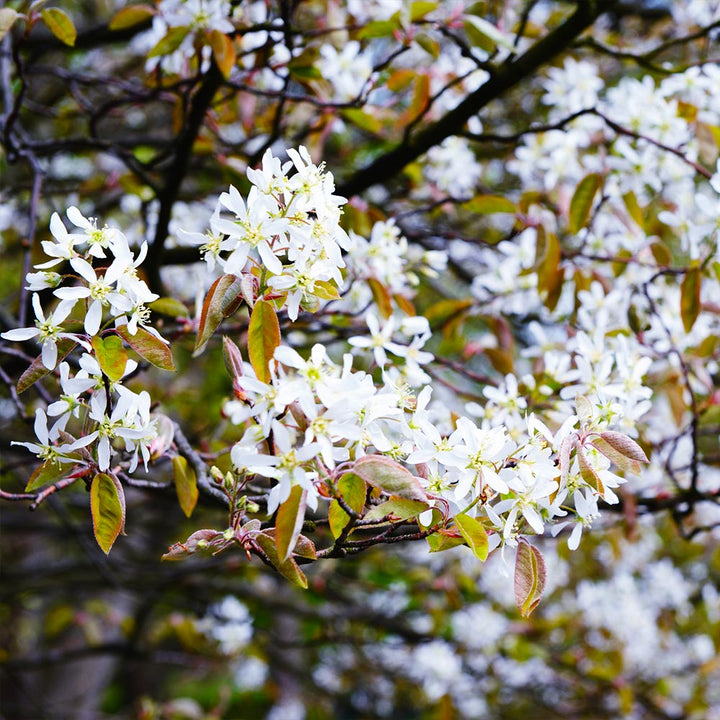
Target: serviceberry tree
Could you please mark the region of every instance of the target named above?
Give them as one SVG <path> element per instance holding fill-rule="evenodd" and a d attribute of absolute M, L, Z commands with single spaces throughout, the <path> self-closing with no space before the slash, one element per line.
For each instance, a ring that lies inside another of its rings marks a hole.
<path fill-rule="evenodd" d="M 1 661 L 10 717 L 97 717 L 100 710 L 139 717 L 385 717 L 407 708 L 407 717 L 528 717 L 528 703 L 579 717 L 589 708 L 608 717 L 716 717 L 718 561 L 712 550 L 720 525 L 720 343 L 720 109 L 717 62 L 720 3 L 689 0 L 668 6 L 598 0 L 505 3 L 162 0 L 152 4 L 16 1 L 0 10 L 3 168 L 1 227 L 4 249 L 2 489 L 7 572 L 3 597 L 8 655 Z M 174 687 L 171 676 L 145 666 L 182 664 L 205 674 L 216 695 Z M 62 665 L 76 662 L 82 679 L 66 682 Z"/>

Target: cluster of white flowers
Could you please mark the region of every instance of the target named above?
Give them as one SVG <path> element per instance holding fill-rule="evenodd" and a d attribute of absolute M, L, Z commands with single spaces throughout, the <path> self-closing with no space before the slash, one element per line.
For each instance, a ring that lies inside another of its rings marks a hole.
<path fill-rule="evenodd" d="M 180 231 L 180 235 L 188 241 L 199 245 L 210 270 L 217 264 L 226 274 L 245 275 L 253 278 L 257 296 L 286 297 L 288 315 L 293 320 L 297 318 L 300 308 L 316 309 L 320 299 L 337 298 L 337 289 L 344 283 L 340 269 L 346 266 L 340 250 L 349 248 L 351 240 L 339 224 L 344 198 L 334 195 L 333 175 L 313 163 L 306 148 L 301 146 L 299 150 L 289 149 L 290 161 L 283 163 L 268 150 L 263 157 L 261 169 L 247 169 L 247 175 L 252 185 L 246 202 L 234 186 L 220 196 L 207 234 Z"/>
<path fill-rule="evenodd" d="M 57 463 L 90 462 L 89 455 L 80 456 L 77 451 L 95 443 L 97 467 L 103 471 L 109 469 L 115 441 L 124 442 L 124 450 L 130 454 L 130 472 L 135 469 L 141 456 L 146 465 L 150 455 L 150 445 L 157 433 L 150 415 L 150 396 L 145 390 L 137 394 L 121 383 L 122 378 L 135 370 L 137 363 L 122 352 L 116 354 L 111 380 L 101 367 L 93 341 L 102 343 L 107 330 L 121 329 L 132 337 L 141 329 L 160 343 L 166 342 L 149 323 L 150 312 L 146 304 L 158 298 L 138 276 L 137 269 L 148 250 L 144 243 L 136 257 L 130 248 L 127 238 L 119 229 L 107 227 L 99 228 L 96 220 L 86 218 L 75 206 L 68 208 L 67 217 L 74 226 L 74 232 L 68 232 L 59 215 L 53 212 L 49 226 L 54 239 L 41 242 L 44 252 L 50 259 L 35 266 L 38 271 L 27 275 L 27 288 L 33 291 L 32 302 L 36 317 L 34 327 L 14 329 L 1 334 L 5 340 L 21 342 L 34 339 L 41 344 L 41 362 L 47 370 L 55 370 L 58 358 L 58 344 L 64 340 L 63 355 L 77 345 L 84 348 L 77 371 L 73 376 L 70 364 L 64 361 L 58 366 L 61 388 L 60 399 L 48 405 L 47 414 L 41 407 L 36 410 L 35 430 L 39 443 L 21 443 L 43 460 Z M 39 292 L 48 289 L 60 300 L 49 313 L 43 307 Z M 71 418 L 81 419 L 84 430 L 76 440 L 66 429 Z M 76 329 L 71 315 L 80 302 L 82 309 L 82 329 Z M 74 273 L 62 275 L 50 269 L 67 262 Z M 58 418 L 49 429 L 47 415 Z"/>

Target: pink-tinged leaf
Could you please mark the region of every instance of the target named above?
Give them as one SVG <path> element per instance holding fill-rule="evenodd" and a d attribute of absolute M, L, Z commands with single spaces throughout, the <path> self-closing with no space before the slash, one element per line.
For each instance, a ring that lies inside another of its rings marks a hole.
<path fill-rule="evenodd" d="M 395 495 L 403 498 L 428 502 L 428 497 L 418 478 L 412 475 L 408 470 L 398 463 L 386 457 L 378 455 L 366 455 L 356 462 L 353 468 L 353 472 L 363 478 L 367 483 L 379 488 L 389 495 Z"/>
<path fill-rule="evenodd" d="M 641 469 L 640 462 L 629 458 L 621 453 L 600 437 L 596 437 L 591 441 L 591 445 L 612 462 L 616 466 L 623 471 L 635 474 L 639 474 Z"/>
<path fill-rule="evenodd" d="M 223 346 L 223 358 L 226 369 L 231 378 L 235 379 L 243 376 L 243 359 L 241 351 L 234 341 L 226 336 L 222 336 Z"/>
<path fill-rule="evenodd" d="M 605 491 L 604 486 L 597 472 L 590 464 L 588 460 L 583 446 L 579 444 L 577 446 L 577 455 L 580 472 L 582 479 L 590 486 L 602 495 Z"/>
<path fill-rule="evenodd" d="M 74 466 L 70 463 L 58 463 L 52 460 L 47 460 L 44 464 L 40 466 L 33 472 L 26 485 L 25 492 L 30 493 L 45 485 L 56 482 L 61 479 L 69 475 Z"/>
<path fill-rule="evenodd" d="M 351 473 L 346 473 L 338 480 L 337 489 L 339 494 L 350 508 L 359 515 L 364 508 L 367 491 L 365 480 L 357 474 Z M 340 535 L 350 519 L 349 515 L 340 505 L 335 498 L 331 503 L 328 514 L 329 525 L 332 534 L 335 539 Z"/>
<path fill-rule="evenodd" d="M 150 20 L 155 14 L 155 10 L 147 5 L 141 4 L 139 5 L 132 5 L 121 9 L 115 14 L 109 24 L 110 31 L 117 31 L 133 27 Z"/>
<path fill-rule="evenodd" d="M 207 550 L 212 550 L 213 543 L 224 539 L 223 533 L 210 529 L 203 529 L 197 531 L 190 535 L 184 543 L 176 543 L 169 547 L 168 552 L 162 556 L 161 560 L 179 560 L 200 551 Z"/>
<path fill-rule="evenodd" d="M 187 518 L 190 517 L 196 505 L 199 496 L 196 475 L 193 469 L 188 463 L 185 457 L 177 455 L 172 458 L 175 488 L 180 506 Z"/>
<path fill-rule="evenodd" d="M 280 345 L 280 330 L 278 318 L 272 303 L 264 300 L 259 300 L 255 305 L 252 311 L 248 331 L 248 350 L 251 363 L 258 379 L 262 382 L 268 383 L 271 379 L 270 364 L 273 360 L 275 349 Z"/>
<path fill-rule="evenodd" d="M 684 328 L 686 332 L 690 332 L 699 314 L 701 305 L 701 288 L 702 276 L 700 266 L 696 266 L 691 268 L 686 272 L 681 285 L 681 316 Z"/>
<path fill-rule="evenodd" d="M 564 486 L 567 482 L 570 466 L 570 454 L 577 442 L 577 436 L 573 435 L 567 435 L 561 442 L 558 454 L 559 466 L 561 474 L 561 482 Z"/>
<path fill-rule="evenodd" d="M 489 551 L 489 546 L 487 533 L 481 522 L 470 516 L 461 513 L 454 517 L 454 521 L 468 546 L 476 557 L 482 562 L 486 561 Z"/>
<path fill-rule="evenodd" d="M 312 560 L 317 560 L 317 555 L 315 545 L 310 539 L 300 534 L 292 551 L 292 555 L 302 558 Z M 261 523 L 256 520 L 252 520 L 242 527 L 243 531 L 247 529 L 254 538 L 261 529 Z M 276 528 L 270 528 L 261 532 L 263 534 L 276 539 Z M 252 523 L 257 523 L 257 532 L 248 528 Z"/>
<path fill-rule="evenodd" d="M 591 173 L 582 179 L 577 186 L 573 195 L 570 206 L 569 215 L 569 231 L 576 235 L 588 222 L 592 208 L 595 196 L 601 185 L 602 179 L 600 175 L 596 173 Z"/>
<path fill-rule="evenodd" d="M 415 518 L 420 514 L 429 509 L 429 505 L 425 502 L 418 500 L 414 500 L 397 497 L 391 499 L 372 508 L 364 517 L 365 520 L 379 520 L 389 515 L 392 521 L 403 521 Z"/>
<path fill-rule="evenodd" d="M 125 517 L 125 502 L 123 489 L 118 479 L 106 473 L 99 473 L 93 478 L 90 491 L 91 497 L 91 510 L 95 537 L 98 544 L 105 554 L 108 554 L 118 535 L 124 531 Z"/>
<path fill-rule="evenodd" d="M 307 579 L 293 558 L 282 561 L 278 554 L 274 537 L 270 533 L 262 532 L 255 537 L 255 541 L 273 567 L 288 580 L 304 589 L 308 587 Z"/>
<path fill-rule="evenodd" d="M 458 533 L 451 531 L 441 530 L 428 536 L 427 541 L 431 552 L 441 552 L 464 544 L 465 542 L 464 538 Z"/>
<path fill-rule="evenodd" d="M 138 327 L 135 335 L 131 335 L 126 325 L 120 325 L 115 330 L 135 352 L 148 362 L 161 369 L 171 371 L 175 370 L 172 354 L 169 347 L 163 341 L 153 334 L 142 328 Z"/>
<path fill-rule="evenodd" d="M 368 278 L 367 281 L 372 293 L 373 299 L 376 304 L 381 315 L 386 319 L 392 315 L 392 308 L 391 295 L 387 287 L 375 278 Z"/>
<path fill-rule="evenodd" d="M 169 29 L 165 36 L 158 41 L 148 54 L 148 58 L 156 57 L 170 54 L 177 50 L 189 33 L 191 28 L 187 26 L 177 26 Z"/>
<path fill-rule="evenodd" d="M 35 383 L 51 372 L 42 362 L 42 356 L 38 356 L 32 362 L 19 379 L 16 388 L 18 393 L 22 393 L 29 388 Z M 57 363 L 61 362 L 75 347 L 77 344 L 74 340 L 67 338 L 62 338 L 56 343 L 57 353 Z"/>
<path fill-rule="evenodd" d="M 514 579 L 515 598 L 517 607 L 523 617 L 528 617 L 538 605 L 542 597 L 546 582 L 546 569 L 543 557 L 539 550 L 525 541 L 521 541 L 517 548 Z"/>
<path fill-rule="evenodd" d="M 305 515 L 307 495 L 307 490 L 297 485 L 292 487 L 290 494 L 287 500 L 279 506 L 276 517 L 275 532 L 276 549 L 281 562 L 285 562 L 290 556 L 301 533 Z"/>
<path fill-rule="evenodd" d="M 96 334 L 92 339 L 92 347 L 99 365 L 106 376 L 112 381 L 120 380 L 124 374 L 128 357 L 121 338 L 117 335 L 113 333 L 104 337 Z"/>
<path fill-rule="evenodd" d="M 641 463 L 648 463 L 649 461 L 643 449 L 636 441 L 622 433 L 611 431 L 605 431 L 600 433 L 600 437 L 613 447 L 613 448 L 626 457 Z"/>
<path fill-rule="evenodd" d="M 43 21 L 48 28 L 56 38 L 66 45 L 70 46 L 74 46 L 77 34 L 76 30 L 72 21 L 67 14 L 58 8 L 48 8 L 42 10 L 40 14 Z"/>
<path fill-rule="evenodd" d="M 196 342 L 194 352 L 194 356 L 198 355 L 204 350 L 205 346 L 215 330 L 228 315 L 228 309 L 237 296 L 241 288 L 238 277 L 229 273 L 217 279 L 210 287 L 204 301 L 200 317 Z"/>
<path fill-rule="evenodd" d="M 209 37 L 214 59 L 223 76 L 227 79 L 235 65 L 236 57 L 235 48 L 231 38 L 218 30 L 212 30 Z"/>

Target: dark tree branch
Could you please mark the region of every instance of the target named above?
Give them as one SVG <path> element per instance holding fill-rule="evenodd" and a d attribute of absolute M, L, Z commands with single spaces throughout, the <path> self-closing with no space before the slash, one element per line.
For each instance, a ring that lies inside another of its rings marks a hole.
<path fill-rule="evenodd" d="M 338 187 L 338 194 L 348 197 L 361 193 L 372 186 L 386 181 L 398 174 L 404 167 L 447 138 L 460 133 L 468 120 L 489 104 L 549 62 L 600 16 L 614 6 L 614 0 L 580 0 L 574 14 L 534 45 L 523 55 L 500 66 L 487 82 L 446 115 L 407 141 L 381 156 L 365 168 L 358 171 Z"/>

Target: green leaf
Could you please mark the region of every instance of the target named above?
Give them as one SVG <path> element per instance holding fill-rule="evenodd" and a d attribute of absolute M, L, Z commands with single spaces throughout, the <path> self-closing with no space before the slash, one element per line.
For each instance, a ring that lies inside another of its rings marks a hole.
<path fill-rule="evenodd" d="M 193 355 L 197 356 L 203 351 L 209 339 L 224 318 L 228 317 L 229 311 L 241 290 L 241 281 L 236 275 L 226 274 L 215 280 L 209 289 L 204 301 L 200 317 L 196 342 Z"/>
<path fill-rule="evenodd" d="M 462 22 L 463 26 L 468 38 L 472 45 L 480 48 L 488 53 L 493 53 L 499 45 L 508 49 L 512 49 L 512 41 L 507 37 L 495 26 L 489 22 L 483 19 L 473 15 L 464 15 Z"/>
<path fill-rule="evenodd" d="M 126 29 L 148 21 L 155 15 L 155 11 L 152 7 L 142 4 L 137 5 L 132 5 L 121 9 L 115 14 L 109 24 L 109 30 L 116 31 Z"/>
<path fill-rule="evenodd" d="M 307 491 L 299 485 L 292 486 L 288 499 L 280 505 L 277 511 L 275 526 L 275 540 L 277 552 L 281 562 L 285 562 L 290 556 L 295 546 L 303 525 L 306 507 Z"/>
<path fill-rule="evenodd" d="M 463 208 L 477 214 L 483 214 L 506 213 L 514 214 L 518 211 L 516 205 L 506 197 L 493 195 L 478 195 L 467 202 L 463 204 Z"/>
<path fill-rule="evenodd" d="M 401 26 L 397 20 L 390 19 L 392 20 L 380 20 L 367 23 L 360 31 L 358 35 L 359 39 L 370 39 L 391 36 Z"/>
<path fill-rule="evenodd" d="M 162 555 L 161 560 L 169 560 L 173 561 L 178 560 L 203 550 L 212 551 L 212 542 L 224 540 L 224 534 L 218 531 L 210 529 L 201 529 L 191 534 L 185 542 L 176 543 L 169 547 L 168 552 Z"/>
<path fill-rule="evenodd" d="M 293 558 L 289 558 L 283 562 L 279 557 L 276 546 L 275 540 L 271 533 L 261 532 L 255 537 L 255 541 L 275 569 L 287 579 L 304 589 L 308 587 L 307 579 Z"/>
<path fill-rule="evenodd" d="M 465 540 L 461 535 L 453 533 L 452 531 L 441 530 L 430 535 L 426 538 L 431 552 L 441 552 L 464 544 Z"/>
<path fill-rule="evenodd" d="M 386 457 L 378 455 L 367 455 L 356 461 L 352 471 L 361 477 L 368 483 L 379 488 L 389 495 L 395 495 L 402 498 L 427 502 L 428 498 L 417 477 L 413 476 L 408 470 L 398 463 Z"/>
<path fill-rule="evenodd" d="M 122 379 L 127 363 L 127 353 L 123 345 L 122 339 L 117 335 L 113 333 L 104 337 L 97 335 L 92 338 L 92 347 L 95 353 L 96 358 L 102 370 L 111 381 L 116 381 Z"/>
<path fill-rule="evenodd" d="M 215 62 L 222 74 L 224 78 L 228 78 L 235 65 L 236 57 L 235 48 L 231 38 L 218 30 L 212 30 L 210 33 L 210 45 L 212 49 Z"/>
<path fill-rule="evenodd" d="M 174 371 L 175 369 L 171 351 L 167 344 L 159 338 L 145 329 L 138 327 L 135 335 L 130 334 L 127 325 L 119 325 L 115 330 L 136 353 L 155 366 L 163 370 Z"/>
<path fill-rule="evenodd" d="M 397 497 L 391 499 L 372 508 L 364 517 L 365 520 L 378 520 L 386 516 L 392 516 L 394 521 L 405 521 L 416 517 L 423 512 L 429 509 L 429 505 L 425 502 L 418 500 L 414 500 Z"/>
<path fill-rule="evenodd" d="M 30 387 L 36 382 L 53 371 L 44 366 L 42 360 L 42 356 L 38 356 L 23 373 L 19 379 L 16 388 L 18 393 L 22 393 Z M 77 344 L 72 338 L 62 338 L 56 343 L 57 351 L 57 363 L 63 360 L 74 348 Z"/>
<path fill-rule="evenodd" d="M 487 559 L 489 548 L 487 532 L 481 522 L 470 516 L 461 513 L 454 517 L 454 521 L 468 546 L 476 557 L 482 562 Z"/>
<path fill-rule="evenodd" d="M 681 285 L 681 316 L 684 328 L 686 332 L 690 332 L 699 314 L 701 305 L 700 299 L 701 295 L 701 286 L 702 278 L 700 266 L 693 266 L 686 272 Z"/>
<path fill-rule="evenodd" d="M 429 13 L 437 9 L 438 3 L 424 0 L 416 0 L 410 3 L 410 18 L 411 22 L 416 22 L 424 18 Z"/>
<path fill-rule="evenodd" d="M 250 361 L 258 379 L 262 382 L 269 383 L 271 378 L 270 366 L 275 350 L 280 344 L 280 331 L 278 319 L 273 305 L 270 301 L 259 300 L 252 311 L 248 331 L 248 350 Z"/>
<path fill-rule="evenodd" d="M 171 27 L 164 37 L 152 48 L 148 54 L 148 58 L 167 55 L 172 53 L 179 48 L 183 41 L 190 31 L 190 27 L 184 26 Z"/>
<path fill-rule="evenodd" d="M 379 134 L 382 129 L 382 125 L 378 119 L 374 114 L 364 112 L 358 108 L 349 108 L 341 111 L 341 117 L 348 122 L 353 125 L 372 134 Z"/>
<path fill-rule="evenodd" d="M 125 501 L 122 486 L 117 478 L 105 473 L 98 473 L 93 479 L 90 492 L 91 496 L 91 510 L 95 537 L 101 549 L 108 554 L 118 535 L 124 531 L 125 515 Z"/>
<path fill-rule="evenodd" d="M 584 177 L 578 184 L 573 195 L 570 206 L 569 215 L 569 231 L 576 235 L 586 224 L 590 216 L 595 196 L 601 185 L 602 179 L 598 173 L 591 173 Z"/>
<path fill-rule="evenodd" d="M 161 315 L 172 318 L 187 317 L 189 313 L 185 304 L 180 301 L 170 297 L 162 297 L 146 305 L 150 310 Z"/>
<path fill-rule="evenodd" d="M 25 492 L 32 492 L 43 486 L 57 481 L 69 475 L 74 465 L 67 463 L 59 463 L 52 460 L 47 460 L 44 464 L 40 466 L 33 472 L 26 485 Z"/>
<path fill-rule="evenodd" d="M 65 44 L 72 47 L 75 43 L 77 33 L 72 21 L 65 12 L 57 8 L 49 8 L 41 11 L 41 18 L 45 24 L 55 37 Z"/>
<path fill-rule="evenodd" d="M 197 483 L 196 475 L 192 467 L 188 463 L 185 457 L 177 455 L 172 458 L 175 487 L 181 509 L 188 518 L 191 516 L 197 502 L 199 494 Z"/>
<path fill-rule="evenodd" d="M 362 513 L 365 503 L 367 491 L 365 480 L 357 474 L 351 473 L 346 473 L 338 480 L 337 491 L 349 507 L 358 514 Z M 350 516 L 340 505 L 336 499 L 331 502 L 328 514 L 329 525 L 333 537 L 337 538 L 350 520 Z"/>
<path fill-rule="evenodd" d="M 11 8 L 2 8 L 0 11 L 0 41 L 8 33 L 17 19 L 21 15 Z"/>
<path fill-rule="evenodd" d="M 528 617 L 538 605 L 542 597 L 546 581 L 546 569 L 543 557 L 539 550 L 522 540 L 517 546 L 514 580 L 514 585 L 516 605 L 523 617 Z"/>

